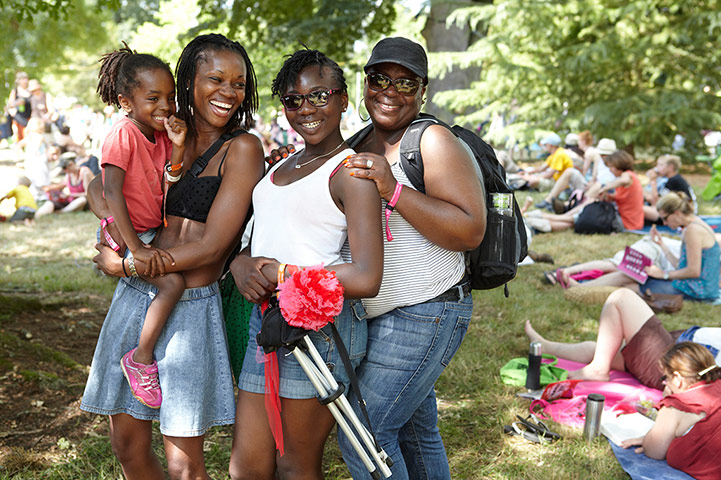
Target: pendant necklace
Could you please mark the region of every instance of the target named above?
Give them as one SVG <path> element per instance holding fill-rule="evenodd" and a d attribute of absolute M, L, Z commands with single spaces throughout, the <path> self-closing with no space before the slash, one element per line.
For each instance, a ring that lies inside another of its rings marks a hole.
<path fill-rule="evenodd" d="M 322 157 L 328 156 L 338 150 L 345 142 L 345 140 L 343 140 L 339 145 L 332 150 L 324 154 L 315 157 L 301 164 L 298 164 L 296 159 L 296 161 L 295 168 L 298 169 L 309 164 Z"/>

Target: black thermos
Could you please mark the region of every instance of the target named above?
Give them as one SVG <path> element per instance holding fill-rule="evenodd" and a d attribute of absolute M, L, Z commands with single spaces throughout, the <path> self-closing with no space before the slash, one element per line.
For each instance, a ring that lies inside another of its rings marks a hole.
<path fill-rule="evenodd" d="M 541 342 L 532 342 L 530 345 L 528 360 L 528 365 L 526 383 L 526 387 L 529 391 L 541 389 L 540 380 L 540 368 L 542 356 L 541 347 Z"/>

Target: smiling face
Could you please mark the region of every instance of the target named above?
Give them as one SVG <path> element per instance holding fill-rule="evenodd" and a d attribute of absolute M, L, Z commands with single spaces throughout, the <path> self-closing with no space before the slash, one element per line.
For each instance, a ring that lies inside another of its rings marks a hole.
<path fill-rule="evenodd" d="M 377 91 L 370 88 L 366 77 L 364 93 L 366 106 L 375 126 L 387 130 L 394 130 L 405 128 L 420 112 L 423 96 L 427 87 L 423 86 L 412 96 L 397 93 L 395 86 L 391 86 L 382 91 Z M 421 80 L 412 71 L 400 65 L 391 63 L 381 63 L 368 68 L 368 74 L 381 73 L 393 80 L 404 78 L 414 80 Z"/>
<path fill-rule="evenodd" d="M 205 51 L 198 63 L 194 81 L 193 102 L 193 110 L 198 127 L 209 126 L 216 128 L 223 128 L 237 111 L 245 98 L 246 88 L 246 66 L 242 57 L 236 52 L 222 49 Z"/>
<path fill-rule="evenodd" d="M 172 76 L 168 71 L 161 69 L 152 69 L 139 71 L 136 78 L 138 84 L 133 90 L 131 96 L 127 97 L 122 94 L 118 95 L 119 103 L 130 119 L 146 137 L 152 140 L 154 136 L 154 131 L 165 131 L 164 119 L 175 113 L 175 86 Z"/>
<path fill-rule="evenodd" d="M 299 109 L 293 110 L 285 109 L 285 114 L 290 126 L 302 136 L 306 144 L 306 149 L 310 152 L 316 149 L 325 151 L 333 149 L 342 139 L 340 131 L 340 122 L 342 113 L 347 107 L 348 101 L 347 92 L 338 92 L 339 87 L 338 82 L 334 80 L 331 69 L 327 67 L 319 69 L 318 65 L 309 65 L 300 71 L 294 86 L 283 92 L 284 96 L 293 94 L 306 95 L 314 92 L 335 90 L 327 96 L 327 104 L 323 106 L 314 106 L 306 97 Z"/>

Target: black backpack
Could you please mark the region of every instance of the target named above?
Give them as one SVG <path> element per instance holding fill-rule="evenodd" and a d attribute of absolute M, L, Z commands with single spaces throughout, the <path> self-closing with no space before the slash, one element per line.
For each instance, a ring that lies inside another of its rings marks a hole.
<path fill-rule="evenodd" d="M 401 165 L 410 182 L 418 191 L 425 193 L 423 177 L 424 170 L 420 149 L 421 137 L 426 128 L 434 124 L 441 125 L 449 129 L 473 155 L 477 165 L 476 171 L 483 187 L 486 198 L 487 216 L 486 232 L 480 245 L 474 249 L 466 252 L 466 261 L 472 289 L 485 290 L 504 285 L 504 295 L 508 297 L 507 283 L 516 276 L 518 263 L 527 256 L 527 239 L 525 227 L 520 209 L 513 196 L 513 192 L 506 182 L 505 170 L 498 161 L 492 148 L 476 134 L 458 125 L 451 127 L 431 115 L 421 113 L 406 130 L 400 142 L 400 157 Z M 510 217 L 494 212 L 491 208 L 493 204 L 491 197 L 493 193 L 507 193 L 512 195 L 514 216 Z M 370 124 L 346 141 L 352 148 L 359 144 L 373 129 Z"/>

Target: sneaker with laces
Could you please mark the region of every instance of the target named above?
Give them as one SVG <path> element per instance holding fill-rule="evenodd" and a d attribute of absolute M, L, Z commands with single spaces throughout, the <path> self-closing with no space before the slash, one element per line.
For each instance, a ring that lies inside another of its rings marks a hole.
<path fill-rule="evenodd" d="M 132 393 L 135 398 L 143 404 L 151 408 L 160 408 L 162 401 L 162 396 L 159 383 L 157 362 L 155 360 L 150 366 L 133 361 L 133 355 L 137 348 L 135 348 L 124 354 L 120 361 L 123 372 L 128 382 Z"/>

